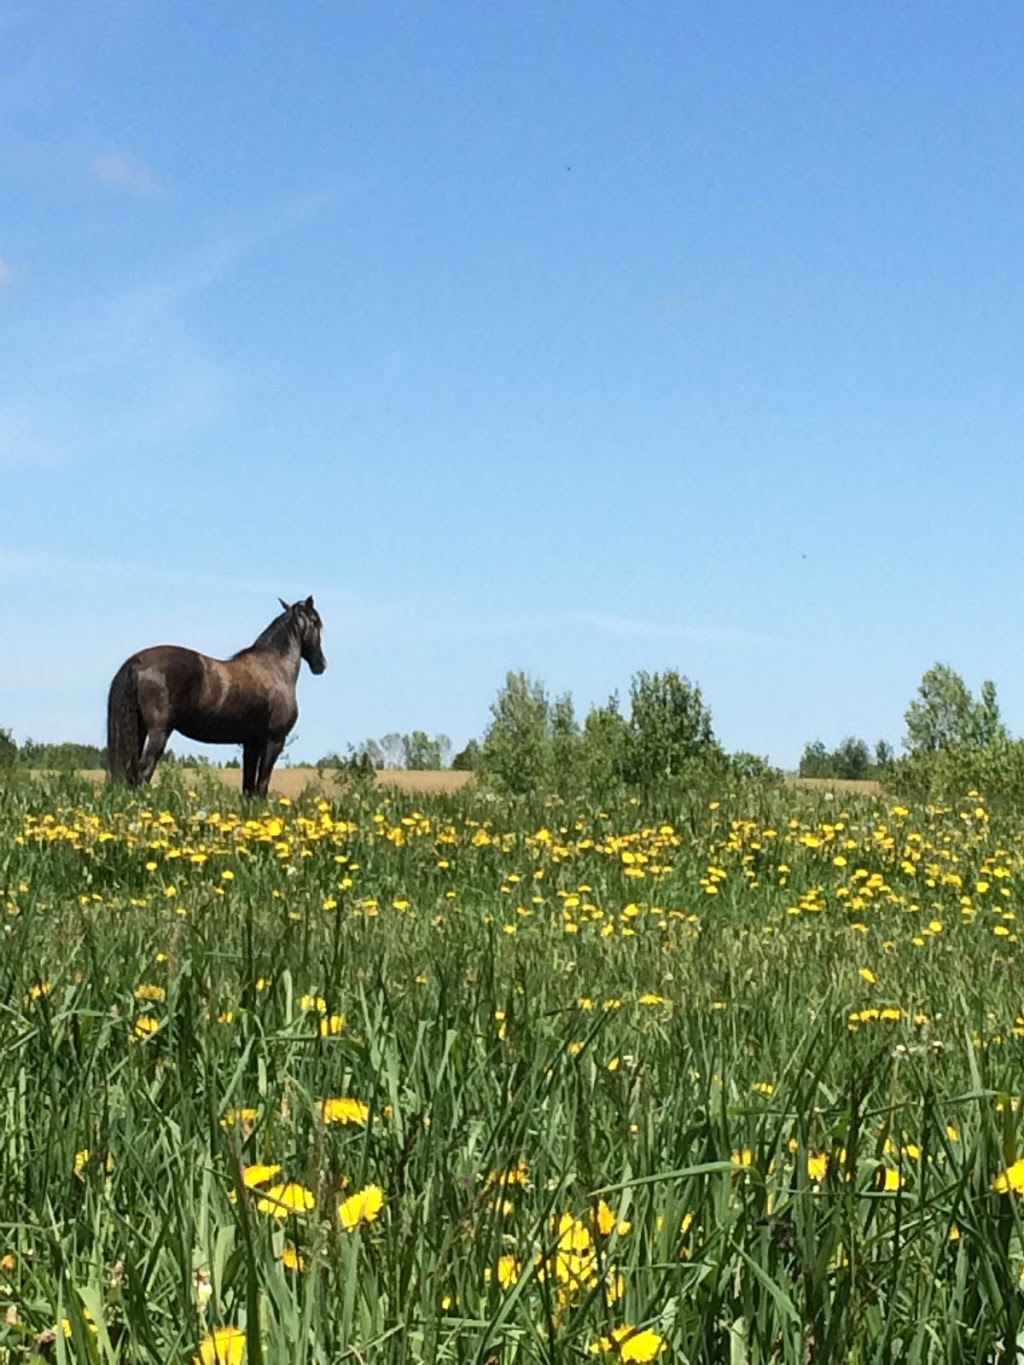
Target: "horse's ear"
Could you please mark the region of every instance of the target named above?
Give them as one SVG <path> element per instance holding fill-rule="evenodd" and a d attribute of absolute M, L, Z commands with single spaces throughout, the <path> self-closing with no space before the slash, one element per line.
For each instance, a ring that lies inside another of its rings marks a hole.
<path fill-rule="evenodd" d="M 285 601 L 284 599 L 279 597 L 278 600 L 284 610 L 287 611 L 290 609 L 290 604 Z"/>
<path fill-rule="evenodd" d="M 312 595 L 306 599 L 305 606 L 307 609 L 312 610 L 314 609 L 314 600 Z"/>

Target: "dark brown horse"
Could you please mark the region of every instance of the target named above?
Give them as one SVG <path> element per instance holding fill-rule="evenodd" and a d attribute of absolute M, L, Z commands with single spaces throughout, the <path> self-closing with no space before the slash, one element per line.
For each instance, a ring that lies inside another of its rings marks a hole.
<path fill-rule="evenodd" d="M 297 718 L 296 681 L 303 658 L 315 675 L 327 668 L 321 645 L 322 622 L 311 597 L 289 605 L 280 599 L 284 609 L 249 647 L 222 661 L 179 646 L 157 646 L 140 651 L 125 662 L 112 680 L 108 702 L 108 780 L 141 784 L 149 781 L 173 730 L 200 742 L 241 744 L 243 748 L 243 792 L 265 797 L 274 765 Z"/>

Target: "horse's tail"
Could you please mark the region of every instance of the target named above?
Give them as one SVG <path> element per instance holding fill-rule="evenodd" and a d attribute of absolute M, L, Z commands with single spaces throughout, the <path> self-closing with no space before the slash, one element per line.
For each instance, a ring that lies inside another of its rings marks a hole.
<path fill-rule="evenodd" d="M 137 685 L 138 661 L 133 658 L 125 662 L 118 671 L 111 684 L 108 699 L 107 748 L 108 782 L 121 782 L 138 785 L 140 781 L 140 760 L 144 739 L 142 717 L 138 702 Z"/>

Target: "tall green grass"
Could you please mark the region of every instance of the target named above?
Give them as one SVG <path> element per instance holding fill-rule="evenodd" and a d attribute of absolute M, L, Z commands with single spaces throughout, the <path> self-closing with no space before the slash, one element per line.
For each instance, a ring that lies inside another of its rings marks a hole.
<path fill-rule="evenodd" d="M 1022 992 L 1015 915 L 1023 876 L 1024 821 L 989 819 L 982 805 L 909 811 L 756 790 L 657 809 L 513 805 L 469 793 L 442 799 L 354 792 L 347 800 L 250 807 L 215 786 L 190 793 L 170 780 L 140 797 L 68 781 L 8 785 L 0 806 L 0 1361 L 161 1362 L 211 1359 L 213 1329 L 235 1327 L 248 1362 L 549 1362 L 653 1358 L 694 1362 L 1015 1360 L 1021 1334 L 1023 1238 L 1018 1194 L 1001 1192 L 1020 1150 Z M 280 1219 L 259 1206 L 276 1182 L 309 1190 L 315 1207 Z M 338 1206 L 373 1185 L 386 1196 L 378 1216 L 347 1229 Z M 324 1123 L 320 1103 L 350 1096 L 369 1106 L 365 1123 Z M 282 1169 L 254 1188 L 244 1182 L 257 1162 Z"/>

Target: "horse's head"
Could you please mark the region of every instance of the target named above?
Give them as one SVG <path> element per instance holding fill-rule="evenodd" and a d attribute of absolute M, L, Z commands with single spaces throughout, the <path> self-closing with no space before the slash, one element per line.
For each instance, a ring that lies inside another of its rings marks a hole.
<path fill-rule="evenodd" d="M 326 668 L 327 662 L 321 646 L 322 620 L 314 605 L 313 596 L 304 600 L 289 604 L 280 599 L 285 611 L 290 617 L 298 634 L 301 655 L 315 675 L 322 674 Z"/>

